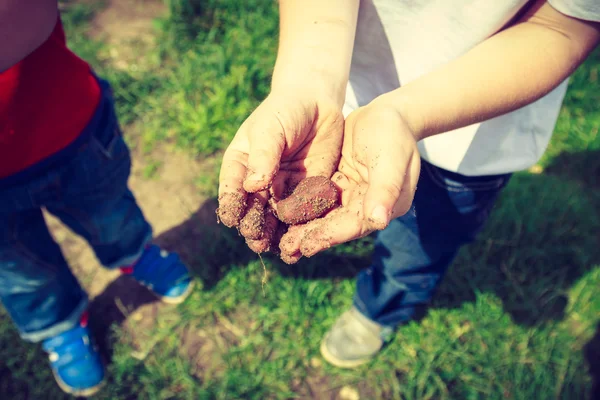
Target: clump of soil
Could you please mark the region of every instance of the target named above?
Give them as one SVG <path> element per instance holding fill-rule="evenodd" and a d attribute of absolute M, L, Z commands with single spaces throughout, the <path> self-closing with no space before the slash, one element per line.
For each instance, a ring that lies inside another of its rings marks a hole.
<path fill-rule="evenodd" d="M 251 194 L 248 199 L 241 193 L 236 192 L 223 194 L 219 198 L 219 206 L 217 213 L 219 220 L 228 227 L 238 227 L 240 234 L 245 237 L 246 243 L 250 249 L 259 254 L 266 252 L 271 252 L 282 257 L 285 262 L 292 263 L 298 261 L 292 256 L 281 253 L 279 245 L 282 238 L 290 226 L 302 224 L 323 216 L 330 211 L 340 205 L 340 193 L 338 187 L 329 179 L 323 176 L 314 176 L 303 179 L 283 200 L 277 201 L 272 197 L 267 200 L 263 199 L 259 194 Z"/>
<path fill-rule="evenodd" d="M 283 222 L 289 225 L 296 225 L 308 222 L 321 216 L 339 205 L 339 193 L 337 187 L 328 178 L 321 176 L 315 176 L 306 178 L 300 182 L 288 197 L 278 202 L 276 206 L 278 219 Z"/>

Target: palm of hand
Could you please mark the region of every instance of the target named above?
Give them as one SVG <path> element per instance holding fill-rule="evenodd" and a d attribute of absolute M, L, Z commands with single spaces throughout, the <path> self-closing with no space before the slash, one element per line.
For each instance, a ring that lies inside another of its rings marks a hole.
<path fill-rule="evenodd" d="M 307 133 L 302 135 L 304 139 L 288 145 L 283 153 L 279 170 L 274 178 L 272 193 L 278 200 L 286 190 L 293 187 L 305 177 L 319 175 L 331 177 L 338 165 L 342 140 L 343 126 L 343 117 L 340 113 L 329 113 L 324 117 L 319 116 Z"/>
<path fill-rule="evenodd" d="M 334 245 L 363 237 L 374 231 L 384 229 L 390 219 L 403 215 L 409 211 L 416 188 L 420 166 L 420 159 L 414 137 L 398 115 L 384 110 L 370 110 L 365 108 L 356 111 L 347 118 L 341 158 L 337 172 L 331 178 L 340 187 L 342 207 L 332 211 L 324 217 L 290 229 L 282 239 L 280 247 L 284 261 L 295 262 L 302 256 L 311 256 Z M 384 199 L 387 204 L 384 223 L 372 218 L 373 206 Z"/>
<path fill-rule="evenodd" d="M 290 188 L 307 176 L 321 175 L 329 177 L 333 174 L 339 161 L 343 129 L 343 117 L 340 108 L 328 101 L 316 101 L 311 97 L 289 97 L 273 96 L 264 101 L 246 121 L 239 130 L 224 156 L 220 179 L 219 216 L 227 226 L 237 226 L 249 245 L 256 252 L 278 249 L 278 239 L 281 228 L 278 221 L 265 205 L 282 198 Z M 265 226 L 260 235 L 244 228 L 245 219 L 254 203 L 257 213 L 262 213 Z"/>

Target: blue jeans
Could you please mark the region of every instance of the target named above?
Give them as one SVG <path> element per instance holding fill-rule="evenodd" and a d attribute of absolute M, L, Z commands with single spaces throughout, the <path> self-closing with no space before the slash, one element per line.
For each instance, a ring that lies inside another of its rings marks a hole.
<path fill-rule="evenodd" d="M 472 241 L 483 226 L 488 217 L 498 195 L 510 178 L 510 174 L 491 176 L 467 177 L 441 169 L 423 161 L 421 174 L 413 205 L 407 214 L 391 222 L 389 226 L 378 234 L 371 266 L 358 275 L 354 305 L 366 316 L 385 327 L 394 327 L 412 319 L 416 308 L 429 302 L 461 246 Z"/>
<path fill-rule="evenodd" d="M 152 232 L 127 184 L 131 162 L 129 151 L 123 139 L 115 114 L 111 92 L 107 83 L 101 81 L 102 98 L 93 118 L 77 140 L 66 149 L 24 172 L 0 181 L 0 298 L 25 340 L 40 341 L 75 327 L 88 305 L 88 298 L 71 272 L 59 247 L 49 232 L 40 209 L 44 208 L 89 242 L 100 262 L 109 269 L 130 264 L 137 260 L 152 237 Z"/>

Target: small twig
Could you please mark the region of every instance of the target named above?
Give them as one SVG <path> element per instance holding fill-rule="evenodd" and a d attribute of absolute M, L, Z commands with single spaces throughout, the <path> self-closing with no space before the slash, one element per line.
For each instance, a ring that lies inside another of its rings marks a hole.
<path fill-rule="evenodd" d="M 264 289 L 268 279 L 268 272 L 267 270 L 264 262 L 261 255 L 259 253 L 258 256 L 261 262 L 263 269 L 264 273 L 263 277 L 261 281 L 263 294 L 263 297 L 266 297 L 265 289 Z"/>

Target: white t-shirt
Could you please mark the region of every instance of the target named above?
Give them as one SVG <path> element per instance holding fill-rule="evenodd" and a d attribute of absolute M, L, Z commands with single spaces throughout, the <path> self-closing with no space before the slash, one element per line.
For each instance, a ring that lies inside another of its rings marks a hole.
<path fill-rule="evenodd" d="M 368 103 L 380 95 L 393 90 L 460 56 L 500 30 L 527 4 L 529 0 L 505 0 L 501 1 L 475 0 L 362 0 L 359 12 L 357 30 L 344 112 L 346 116 L 353 110 Z M 439 167 L 469 176 L 500 174 L 526 169 L 536 163 L 545 151 L 553 131 L 567 87 L 566 80 L 546 96 L 527 106 L 496 118 L 422 140 L 418 144 L 422 158 Z M 600 0 L 549 0 L 551 5 L 564 14 L 587 20 L 600 21 Z"/>

